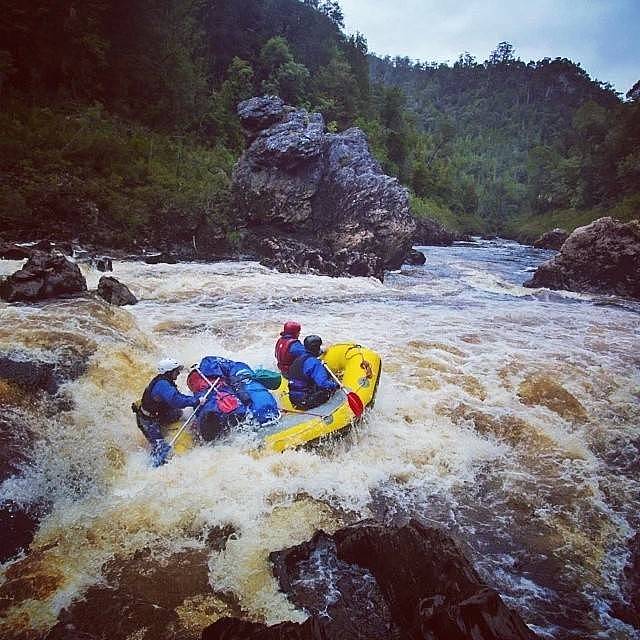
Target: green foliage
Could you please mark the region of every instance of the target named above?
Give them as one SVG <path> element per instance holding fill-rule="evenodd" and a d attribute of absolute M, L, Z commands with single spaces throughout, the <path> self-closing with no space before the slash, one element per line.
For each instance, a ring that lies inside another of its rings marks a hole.
<path fill-rule="evenodd" d="M 437 221 L 446 228 L 459 234 L 464 234 L 477 235 L 485 233 L 489 230 L 485 221 L 481 218 L 470 213 L 462 212 L 456 213 L 444 205 L 428 198 L 421 198 L 416 196 L 412 196 L 410 202 L 412 214 L 417 218 L 427 218 Z"/>
<path fill-rule="evenodd" d="M 566 59 L 543 60 L 526 64 L 516 57 L 512 44 L 502 41 L 482 65 L 468 54 L 463 54 L 454 65 L 412 63 L 408 58 L 370 58 L 372 80 L 405 93 L 408 108 L 415 114 L 418 135 L 409 135 L 399 144 L 412 171 L 408 178 L 398 162 L 398 148 L 388 156 L 398 164 L 396 174 L 407 180 L 416 194 L 441 203 L 453 211 L 477 211 L 491 230 L 498 231 L 512 220 L 568 208 L 590 210 L 596 207 L 611 207 L 624 196 L 640 192 L 638 153 L 640 146 L 640 107 L 637 102 L 622 103 L 608 85 L 592 81 L 580 66 Z M 411 124 L 411 117 L 404 114 L 405 120 Z"/>
<path fill-rule="evenodd" d="M 454 65 L 415 63 L 407 58 L 367 58 L 367 42 L 361 34 L 344 35 L 341 7 L 333 0 L 93 0 L 80 3 L 69 0 L 12 0 L 0 17 L 0 165 L 7 178 L 0 183 L 0 219 L 5 233 L 40 229 L 76 216 L 86 233 L 101 232 L 126 239 L 153 229 L 173 228 L 189 234 L 203 219 L 225 224 L 230 171 L 245 142 L 235 109 L 239 101 L 263 92 L 279 94 L 286 102 L 321 111 L 331 132 L 357 125 L 366 132 L 372 151 L 386 172 L 396 176 L 414 193 L 414 209 L 420 215 L 429 213 L 457 231 L 496 231 L 513 228 L 512 219 L 526 226 L 562 211 L 579 216 L 619 207 L 626 216 L 640 191 L 640 90 L 635 86 L 623 104 L 609 86 L 592 81 L 581 67 L 564 58 L 523 63 L 508 42 L 501 42 L 483 64 L 463 53 Z"/>
<path fill-rule="evenodd" d="M 148 238 L 170 232 L 171 237 L 189 236 L 202 218 L 218 220 L 221 225 L 227 224 L 226 201 L 234 156 L 224 148 L 204 148 L 185 137 L 170 137 L 105 115 L 100 105 L 76 111 L 64 112 L 35 108 L 14 109 L 11 113 L 0 113 L 0 124 L 4 132 L 0 145 L 0 168 L 9 178 L 0 185 L 0 218 L 5 235 L 55 231 L 56 224 L 62 233 L 87 238 L 99 237 L 113 244 L 120 244 L 128 237 L 140 234 Z"/>
<path fill-rule="evenodd" d="M 625 222 L 640 218 L 640 194 L 627 196 L 611 207 L 598 207 L 587 209 L 563 209 L 550 211 L 542 215 L 519 216 L 508 221 L 504 224 L 503 232 L 508 236 L 523 242 L 531 243 L 544 233 L 554 228 L 562 228 L 569 232 L 578 227 L 586 225 L 603 216 L 611 216 Z"/>

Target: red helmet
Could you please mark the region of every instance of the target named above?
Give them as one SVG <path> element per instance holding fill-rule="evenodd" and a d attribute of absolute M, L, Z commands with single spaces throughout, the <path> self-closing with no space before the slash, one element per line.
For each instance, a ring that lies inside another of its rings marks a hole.
<path fill-rule="evenodd" d="M 296 338 L 299 336 L 301 330 L 301 326 L 298 322 L 292 321 L 287 321 L 284 325 L 282 334 L 292 336 Z"/>

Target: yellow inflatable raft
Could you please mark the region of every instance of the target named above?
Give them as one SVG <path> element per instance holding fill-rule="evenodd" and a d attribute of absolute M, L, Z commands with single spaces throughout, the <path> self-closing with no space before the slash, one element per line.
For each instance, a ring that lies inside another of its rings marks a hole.
<path fill-rule="evenodd" d="M 291 404 L 288 397 L 288 381 L 283 377 L 280 388 L 275 392 L 282 415 L 279 421 L 260 430 L 260 434 L 264 439 L 264 447 L 269 450 L 280 452 L 287 448 L 296 447 L 331 434 L 353 424 L 356 420 L 343 391 L 338 390 L 329 401 L 307 412 L 296 410 Z M 347 390 L 357 394 L 365 408 L 373 405 L 381 372 L 381 357 L 371 349 L 353 343 L 331 345 L 321 358 L 340 379 Z"/>
<path fill-rule="evenodd" d="M 288 381 L 283 377 L 280 387 L 274 392 L 281 412 L 281 419 L 257 428 L 257 434 L 262 439 L 264 450 L 278 452 L 314 441 L 352 425 L 358 420 L 349 406 L 345 393 L 339 390 L 325 403 L 307 412 L 299 411 L 291 405 L 288 395 Z M 344 343 L 330 346 L 321 358 L 337 376 L 348 390 L 357 394 L 365 408 L 373 406 L 381 372 L 381 358 L 375 351 L 354 343 Z M 175 453 L 179 455 L 194 446 L 193 436 L 185 429 L 177 440 L 174 446 Z M 175 422 L 164 430 L 165 439 L 170 442 L 181 426 Z"/>

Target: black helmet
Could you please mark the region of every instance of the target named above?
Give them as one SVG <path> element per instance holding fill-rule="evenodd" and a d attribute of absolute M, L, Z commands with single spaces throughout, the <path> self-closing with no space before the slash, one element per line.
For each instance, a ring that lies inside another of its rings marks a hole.
<path fill-rule="evenodd" d="M 304 338 L 304 346 L 307 351 L 313 355 L 316 356 L 320 355 L 322 340 L 319 336 L 315 335 L 310 335 Z"/>

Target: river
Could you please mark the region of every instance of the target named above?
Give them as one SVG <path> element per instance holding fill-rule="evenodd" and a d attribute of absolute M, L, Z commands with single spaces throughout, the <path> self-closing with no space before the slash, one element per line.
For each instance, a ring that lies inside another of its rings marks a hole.
<path fill-rule="evenodd" d="M 267 553 L 307 540 L 318 527 L 330 532 L 367 516 L 396 524 L 414 514 L 453 533 L 486 582 L 497 589 L 535 631 L 549 638 L 634 638 L 633 629 L 608 615 L 608 604 L 616 600 L 629 539 L 640 524 L 640 305 L 620 299 L 522 288 L 532 269 L 553 254 L 501 240 L 423 248 L 428 263 L 388 274 L 383 284 L 373 279 L 280 274 L 252 262 L 162 265 L 115 261 L 113 273 L 141 299 L 137 305 L 120 310 L 92 300 L 59 301 L 39 306 L 1 305 L 0 349 L 29 352 L 49 361 L 76 353 L 90 354 L 88 372 L 63 387 L 72 410 L 53 414 L 40 404 L 19 407 L 37 436 L 33 461 L 0 487 L 0 498 L 47 507 L 29 554 L 0 567 L 0 582 L 14 576 L 37 576 L 5 612 L 4 636 L 42 637 L 57 621 L 61 611 L 92 590 L 123 589 L 124 569 L 149 554 L 165 567 L 174 557 L 203 556 L 209 587 L 177 604 L 172 630 L 180 637 L 198 637 L 202 627 L 232 610 L 232 600 L 248 618 L 269 622 L 305 619 L 280 592 L 270 570 Z M 212 354 L 273 367 L 273 346 L 284 319 L 299 320 L 305 333 L 319 333 L 326 343 L 354 340 L 380 352 L 384 364 L 376 405 L 359 429 L 322 447 L 261 456 L 253 435 L 242 432 L 217 445 L 196 448 L 156 470 L 150 467 L 144 439 L 135 426 L 130 407 L 152 375 L 154 361 L 165 355 L 190 364 Z M 218 529 L 234 532 L 223 550 L 210 545 Z M 188 582 L 189 563 L 171 567 L 172 580 Z M 134 617 L 130 637 L 143 638 L 148 622 Z M 90 289 L 102 275 L 83 265 Z M 11 273 L 21 263 L 0 261 L 0 273 Z M 137 578 L 129 576 L 129 589 L 135 589 Z"/>

